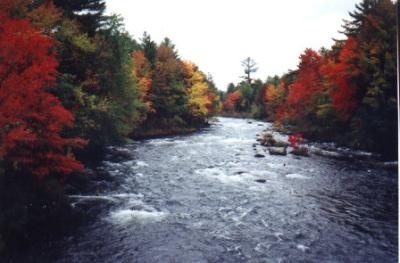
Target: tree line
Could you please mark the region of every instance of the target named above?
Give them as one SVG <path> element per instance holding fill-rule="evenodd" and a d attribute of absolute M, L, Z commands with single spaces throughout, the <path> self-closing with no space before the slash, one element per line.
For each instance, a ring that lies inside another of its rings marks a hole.
<path fill-rule="evenodd" d="M 330 49 L 322 48 L 318 51 L 307 49 L 300 55 L 300 62 L 297 68 L 281 76 L 269 77 L 264 83 L 260 80 L 244 81 L 236 85 L 230 84 L 224 97 L 224 112 L 228 114 L 246 113 L 258 118 L 265 118 L 274 122 L 276 126 L 287 126 L 294 132 L 300 132 L 305 136 L 313 139 L 334 141 L 346 146 L 381 153 L 384 158 L 396 159 L 397 153 L 397 117 L 396 58 L 396 3 L 389 0 L 363 0 L 350 15 L 351 19 L 344 22 L 343 28 L 344 40 L 336 40 Z M 244 73 L 250 72 L 247 66 Z"/>

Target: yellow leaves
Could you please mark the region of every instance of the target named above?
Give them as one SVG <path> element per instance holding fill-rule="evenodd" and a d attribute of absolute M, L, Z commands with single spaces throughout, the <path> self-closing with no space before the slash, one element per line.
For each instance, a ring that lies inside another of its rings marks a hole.
<path fill-rule="evenodd" d="M 202 81 L 195 81 L 192 87 L 190 87 L 188 91 L 189 97 L 189 106 L 194 117 L 206 117 L 208 114 L 208 107 L 211 103 L 207 95 L 208 91 L 208 85 L 206 82 Z"/>
<path fill-rule="evenodd" d="M 189 86 L 188 91 L 188 98 L 189 96 L 188 102 L 191 113 L 194 117 L 199 117 L 203 118 L 208 116 L 210 113 L 211 100 L 210 100 L 208 83 L 206 81 L 203 73 L 198 70 L 197 66 L 190 62 L 183 62 L 184 73 L 186 78 L 187 85 Z"/>
<path fill-rule="evenodd" d="M 268 104 L 269 103 L 279 103 L 284 99 L 285 95 L 285 91 L 282 83 L 280 83 L 280 84 L 276 86 L 272 84 L 268 85 L 266 89 L 265 98 Z"/>
<path fill-rule="evenodd" d="M 192 85 L 197 82 L 201 82 L 205 81 L 205 77 L 204 75 L 198 68 L 194 63 L 185 61 L 184 63 L 183 61 L 184 74 L 186 78 L 189 85 Z"/>
<path fill-rule="evenodd" d="M 197 71 L 195 71 L 192 77 L 192 81 L 193 83 L 204 82 L 204 76 L 201 72 Z M 207 87 L 208 89 L 208 84 Z"/>
<path fill-rule="evenodd" d="M 265 95 L 266 109 L 268 115 L 273 118 L 277 112 L 279 108 L 284 102 L 286 98 L 286 95 L 284 86 L 284 82 L 280 82 L 278 85 L 270 84 L 266 87 Z"/>

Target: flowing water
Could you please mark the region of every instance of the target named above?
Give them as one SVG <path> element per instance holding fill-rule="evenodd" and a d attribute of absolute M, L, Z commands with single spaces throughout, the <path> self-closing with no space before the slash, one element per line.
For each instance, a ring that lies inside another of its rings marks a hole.
<path fill-rule="evenodd" d="M 219 120 L 204 131 L 190 135 L 141 141 L 116 149 L 132 154 L 131 160 L 116 161 L 106 160 L 102 165 L 118 183 L 107 192 L 92 196 L 70 196 L 75 205 L 90 203 L 94 206 L 107 203 L 93 221 L 81 227 L 72 235 L 62 240 L 55 262 L 310 262 L 397 262 L 398 243 L 397 172 L 376 167 L 366 163 L 343 161 L 313 155 L 309 157 L 272 156 L 265 152 L 265 158 L 254 158 L 255 151 L 264 151 L 260 146 L 253 147 L 256 135 L 271 124 L 240 119 L 219 118 Z M 275 134 L 275 136 L 285 139 L 285 135 Z M 46 253 L 41 262 L 45 262 Z"/>

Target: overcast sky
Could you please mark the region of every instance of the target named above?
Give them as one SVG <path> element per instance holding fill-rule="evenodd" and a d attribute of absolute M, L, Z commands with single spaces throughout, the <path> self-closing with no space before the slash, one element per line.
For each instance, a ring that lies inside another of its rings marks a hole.
<path fill-rule="evenodd" d="M 156 42 L 160 42 L 164 37 L 169 37 L 176 46 L 180 55 L 183 59 L 192 61 L 198 65 L 202 71 L 212 75 L 219 89 L 225 90 L 228 83 L 240 81 L 239 76 L 243 75 L 241 61 L 245 58 L 250 56 L 257 62 L 259 69 L 254 76 L 265 80 L 268 75 L 280 75 L 297 66 L 299 56 L 304 49 L 309 47 L 317 50 L 321 47 L 330 47 L 333 43 L 332 38 L 344 38 L 337 31 L 341 29 L 342 19 L 349 19 L 348 12 L 354 10 L 355 4 L 361 2 L 356 0 L 200 0 L 107 0 L 107 12 L 121 14 L 125 21 L 126 29 L 138 40 L 146 30 Z"/>

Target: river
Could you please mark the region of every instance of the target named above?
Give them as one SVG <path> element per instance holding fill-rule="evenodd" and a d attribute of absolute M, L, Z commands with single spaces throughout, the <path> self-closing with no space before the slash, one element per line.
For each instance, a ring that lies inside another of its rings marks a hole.
<path fill-rule="evenodd" d="M 207 129 L 195 134 L 140 141 L 116 149 L 130 154 L 132 158 L 120 161 L 105 160 L 101 165 L 115 180 L 109 190 L 93 196 L 71 196 L 71 201 L 76 206 L 89 204 L 102 207 L 95 219 L 77 229 L 76 233 L 66 237 L 57 243 L 57 254 L 53 256 L 51 262 L 249 262 L 397 262 L 398 243 L 397 172 L 360 162 L 337 160 L 314 155 L 310 157 L 282 156 L 272 156 L 266 153 L 264 158 L 255 158 L 253 146 L 257 134 L 266 128 L 272 128 L 270 123 L 240 119 L 221 118 Z M 39 262 L 46 262 L 46 253 L 43 253 Z M 274 135 L 286 139 L 283 134 Z M 262 152 L 261 145 L 256 147 Z"/>

